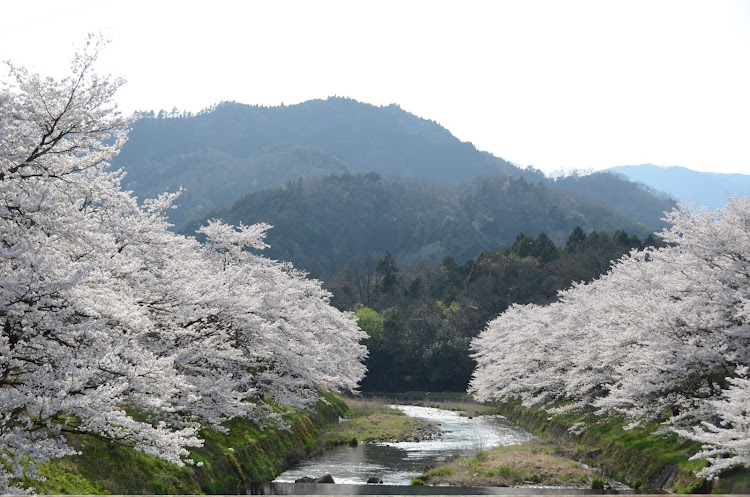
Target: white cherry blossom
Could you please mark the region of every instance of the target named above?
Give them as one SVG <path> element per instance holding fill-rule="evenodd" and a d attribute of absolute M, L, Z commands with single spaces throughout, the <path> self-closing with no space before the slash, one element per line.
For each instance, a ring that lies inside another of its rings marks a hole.
<path fill-rule="evenodd" d="M 318 398 L 319 390 L 354 390 L 364 373 L 365 348 L 358 343 L 364 336 L 351 315 L 331 308 L 328 292 L 288 265 L 268 260 L 245 249 L 263 249 L 267 224 L 233 227 L 215 221 L 202 229 L 207 244 L 170 232 L 164 214 L 178 196 L 170 193 L 140 204 L 119 186 L 123 173 L 108 170 L 108 160 L 122 147 L 131 118 L 120 116 L 110 99 L 123 81 L 94 74 L 92 66 L 102 45 L 93 38 L 73 60 L 70 77 L 59 80 L 43 77 L 10 65 L 15 83 L 0 89 L 0 493 L 21 493 L 18 478 L 35 475 L 36 464 L 74 452 L 65 440 L 65 433 L 89 434 L 120 442 L 177 464 L 189 462 L 189 448 L 202 445 L 197 432 L 202 425 L 222 429 L 222 422 L 234 416 L 246 416 L 262 424 L 273 414 L 265 399 L 302 408 Z M 137 420 L 128 413 L 131 409 L 148 415 L 148 422 Z"/>

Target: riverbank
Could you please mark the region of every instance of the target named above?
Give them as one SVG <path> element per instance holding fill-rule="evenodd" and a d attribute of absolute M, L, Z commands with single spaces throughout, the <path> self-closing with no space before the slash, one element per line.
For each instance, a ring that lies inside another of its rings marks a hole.
<path fill-rule="evenodd" d="M 196 465 L 180 467 L 123 446 L 103 442 L 92 437 L 71 437 L 71 443 L 81 451 L 80 455 L 58 459 L 42 465 L 40 471 L 47 481 L 33 483 L 36 493 L 85 495 L 90 494 L 242 494 L 250 482 L 270 481 L 282 471 L 318 449 L 318 437 L 322 428 L 336 423 L 350 409 L 342 399 L 326 393 L 324 402 L 319 402 L 308 411 L 288 411 L 283 415 L 289 430 L 271 426 L 262 429 L 243 419 L 233 419 L 227 423 L 228 433 L 222 433 L 212 430 L 203 430 L 201 434 L 205 441 L 204 446 L 191 452 Z"/>
<path fill-rule="evenodd" d="M 333 446 L 368 442 L 428 440 L 440 435 L 437 424 L 410 417 L 382 402 L 372 402 L 354 398 L 344 399 L 326 393 L 324 402 L 318 402 L 310 411 L 289 411 L 283 416 L 290 429 L 280 429 L 272 425 L 262 429 L 243 419 L 234 419 L 226 423 L 229 432 L 223 433 L 212 430 L 202 430 L 204 446 L 193 450 L 191 456 L 196 465 L 180 467 L 126 447 L 83 436 L 71 436 L 70 441 L 82 454 L 54 460 L 41 466 L 39 471 L 47 480 L 40 482 L 26 482 L 36 493 L 84 495 L 89 494 L 242 494 L 249 483 L 270 481 L 286 469 L 309 457 Z"/>
<path fill-rule="evenodd" d="M 523 407 L 519 402 L 491 404 L 476 404 L 465 394 L 428 394 L 408 393 L 409 401 L 414 404 L 462 411 L 465 415 L 500 414 L 538 436 L 549 453 L 596 468 L 600 475 L 623 483 L 637 490 L 663 490 L 680 493 L 721 493 L 750 494 L 750 469 L 741 469 L 730 472 L 711 482 L 696 477 L 695 473 L 706 465 L 704 461 L 689 461 L 690 457 L 700 449 L 700 444 L 680 438 L 673 434 L 662 434 L 657 432 L 659 426 L 655 424 L 627 430 L 622 429 L 626 422 L 619 420 L 604 420 L 590 414 L 569 413 L 564 415 L 552 416 L 544 410 Z M 569 428 L 580 423 L 586 423 L 586 428 L 572 433 Z M 439 480 L 443 484 L 459 484 L 459 478 Z"/>
<path fill-rule="evenodd" d="M 551 486 L 579 489 L 602 488 L 606 485 L 600 474 L 560 455 L 560 447 L 536 439 L 521 444 L 529 438 L 522 436 L 515 445 L 496 447 L 486 438 L 489 434 L 478 428 L 486 425 L 480 418 L 485 415 L 498 415 L 497 406 L 482 405 L 464 398 L 433 398 L 426 402 L 414 399 L 372 398 L 346 399 L 350 407 L 347 418 L 337 425 L 327 427 L 321 434 L 321 441 L 328 447 L 344 444 L 356 445 L 359 441 L 388 442 L 431 440 L 440 434 L 439 425 L 406 415 L 402 410 L 388 407 L 394 403 L 422 404 L 418 409 L 405 409 L 413 416 L 419 416 L 420 409 L 431 413 L 436 409 L 455 412 L 454 417 L 469 418 L 459 424 L 471 447 L 467 452 L 465 441 L 439 458 L 415 467 L 422 474 L 414 473 L 402 484 L 427 485 L 448 485 L 454 487 L 510 487 Z M 345 465 L 349 452 L 333 455 L 318 466 L 304 468 L 299 476 L 317 477 L 326 468 Z M 380 463 L 384 460 L 371 456 L 366 452 L 352 458 L 367 467 L 369 456 Z M 450 438 L 457 426 L 449 424 L 448 432 L 442 435 Z M 443 419 L 456 419 L 451 416 L 439 415 Z M 424 455 L 425 447 L 416 449 Z M 378 457 L 387 457 L 383 451 Z M 336 467 L 343 474 L 346 470 Z M 456 449 L 461 445 L 460 454 Z"/>
<path fill-rule="evenodd" d="M 453 457 L 444 464 L 430 470 L 414 479 L 412 484 L 445 485 L 467 487 L 522 487 L 527 486 L 582 488 L 605 488 L 605 483 L 597 473 L 574 462 L 554 454 L 554 448 L 537 439 L 522 444 L 495 448 L 491 450 L 480 451 L 470 458 Z"/>
<path fill-rule="evenodd" d="M 549 486 L 581 488 L 602 488 L 607 485 L 600 474 L 566 457 L 566 451 L 556 444 L 536 439 L 521 444 L 499 447 L 488 450 L 479 449 L 472 457 L 453 456 L 440 465 L 414 478 L 412 483 L 418 485 L 444 485 L 464 487 L 504 487 Z M 359 403 L 364 405 L 380 403 L 403 402 L 409 404 L 458 412 L 462 416 L 470 418 L 486 415 L 501 415 L 500 409 L 493 405 L 476 403 L 465 394 L 424 394 L 411 393 L 386 399 L 373 398 Z"/>
<path fill-rule="evenodd" d="M 571 413 L 554 416 L 543 410 L 524 407 L 518 401 L 497 404 L 499 412 L 518 425 L 538 435 L 541 439 L 559 446 L 562 454 L 569 458 L 600 469 L 605 475 L 638 490 L 664 490 L 679 493 L 706 493 L 712 490 L 711 485 L 694 474 L 706 465 L 704 461 L 690 461 L 690 457 L 700 449 L 700 444 L 683 439 L 672 433 L 658 433 L 659 424 L 655 424 L 624 430 L 625 421 L 616 419 L 605 420 L 590 414 Z M 584 428 L 572 432 L 571 427 L 583 424 Z"/>
<path fill-rule="evenodd" d="M 347 397 L 345 401 L 349 408 L 339 423 L 326 426 L 321 432 L 318 438 L 318 442 L 321 450 L 343 444 L 355 445 L 361 442 L 371 443 L 382 442 L 416 442 L 433 439 L 440 436 L 441 432 L 439 427 L 436 423 L 417 418 L 407 416 L 404 412 L 390 407 L 391 401 L 380 399 L 368 399 Z"/>
<path fill-rule="evenodd" d="M 452 457 L 429 468 L 419 467 L 413 474 L 426 485 L 481 486 L 534 486 L 551 485 L 589 487 L 603 484 L 595 478 L 605 475 L 639 489 L 660 488 L 685 492 L 705 489 L 692 473 L 699 463 L 686 461 L 695 448 L 673 436 L 665 437 L 642 430 L 625 431 L 615 423 L 592 425 L 583 434 L 573 435 L 567 430 L 577 420 L 570 416 L 551 417 L 543 411 L 524 408 L 518 404 L 484 405 L 475 403 L 465 396 L 436 400 L 434 396 L 421 399 L 342 399 L 330 395 L 308 412 L 289 412 L 284 416 L 291 429 L 283 430 L 272 427 L 262 430 L 242 420 L 232 420 L 227 434 L 204 430 L 205 446 L 194 451 L 193 456 L 198 465 L 181 468 L 125 447 L 105 443 L 89 437 L 72 440 L 82 455 L 57 460 L 42 466 L 41 470 L 47 481 L 35 485 L 37 493 L 67 494 L 233 494 L 243 491 L 250 482 L 270 481 L 284 470 L 309 456 L 337 445 L 431 439 L 440 433 L 438 425 L 407 416 L 401 411 L 389 408 L 389 404 L 402 402 L 456 411 L 469 418 L 489 414 L 501 414 L 540 437 L 537 442 L 488 451 L 480 447 L 468 458 Z M 750 472 L 744 470 L 723 476 L 713 490 L 731 493 L 748 493 L 750 489 Z M 578 461 L 599 469 L 592 472 L 572 461 Z"/>
<path fill-rule="evenodd" d="M 447 410 L 409 405 L 397 405 L 398 411 L 391 411 L 388 406 L 393 400 L 383 399 L 374 404 L 370 402 L 359 403 L 359 409 L 352 409 L 362 414 L 373 411 L 377 416 L 364 415 L 362 420 L 375 421 L 379 429 L 383 425 L 378 421 L 380 409 L 385 409 L 399 422 L 412 422 L 421 419 L 430 421 L 443 431 L 439 437 L 421 438 L 419 442 L 413 440 L 414 436 L 400 437 L 402 441 L 397 440 L 395 434 L 385 438 L 384 443 L 359 443 L 355 446 L 338 446 L 298 465 L 280 475 L 275 481 L 279 483 L 295 482 L 330 474 L 337 484 L 362 484 L 369 481 L 375 481 L 387 486 L 401 485 L 406 491 L 415 477 L 444 464 L 446 460 L 456 457 L 473 457 L 482 449 L 520 443 L 528 440 L 533 436 L 503 418 L 495 416 L 479 416 L 472 419 Z M 342 422 L 343 426 L 355 424 L 356 420 Z"/>

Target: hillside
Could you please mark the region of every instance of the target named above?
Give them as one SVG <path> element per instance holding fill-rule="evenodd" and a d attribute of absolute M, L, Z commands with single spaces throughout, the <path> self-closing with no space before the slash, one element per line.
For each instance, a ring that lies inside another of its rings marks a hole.
<path fill-rule="evenodd" d="M 346 174 L 290 183 L 281 188 L 248 194 L 240 198 L 227 208 L 209 213 L 205 218 L 188 223 L 184 232 L 191 234 L 209 219 L 217 218 L 233 224 L 267 222 L 274 226 L 266 241 L 272 246 L 263 252 L 271 258 L 289 261 L 321 277 L 340 268 L 351 258 L 391 252 L 402 263 L 408 264 L 423 260 L 440 261 L 444 255 L 450 255 L 461 261 L 514 242 L 516 235 L 522 231 L 534 235 L 544 232 L 557 244 L 564 243 L 573 229 L 579 226 L 587 232 L 595 230 L 613 232 L 621 228 L 644 238 L 650 231 L 600 203 L 579 202 L 570 194 L 522 179 L 485 178 L 457 187 L 384 179 L 377 173 L 361 175 Z"/>
<path fill-rule="evenodd" d="M 640 183 L 636 183 L 616 173 L 604 171 L 583 176 L 575 175 L 558 178 L 552 181 L 552 185 L 581 199 L 607 206 L 625 215 L 631 220 L 649 227 L 660 226 L 659 220 L 663 217 L 663 213 L 672 209 L 676 202 L 672 196 Z"/>
<path fill-rule="evenodd" d="M 225 103 L 194 116 L 159 118 L 149 114 L 134 123 L 127 143 L 112 164 L 128 171 L 125 186 L 141 198 L 153 197 L 167 190 L 174 191 L 181 186 L 186 189 L 180 201 L 181 207 L 170 213 L 170 219 L 178 227 L 192 217 L 200 216 L 243 194 L 281 186 L 290 181 L 333 173 L 351 172 L 356 173 L 378 172 L 386 177 L 423 178 L 442 184 L 455 184 L 478 176 L 495 175 L 519 176 L 523 171 L 503 160 L 478 150 L 471 144 L 462 142 L 437 123 L 414 116 L 395 105 L 379 107 L 343 98 L 329 98 L 325 100 L 314 100 L 291 106 L 265 107 Z M 526 172 L 527 176 L 542 174 Z"/>
<path fill-rule="evenodd" d="M 639 182 L 657 190 L 665 192 L 681 202 L 693 202 L 698 206 L 706 206 L 714 210 L 726 204 L 728 195 L 745 196 L 750 195 L 750 175 L 742 174 L 728 174 L 701 172 L 678 166 L 666 167 L 649 164 L 634 165 L 614 167 L 607 170 L 623 175 L 632 181 Z"/>
<path fill-rule="evenodd" d="M 437 123 L 417 117 L 396 106 L 378 107 L 349 99 L 331 98 L 288 106 L 264 107 L 225 103 L 195 115 L 148 114 L 134 123 L 129 140 L 113 164 L 128 172 L 123 185 L 142 199 L 183 188 L 178 207 L 167 214 L 177 230 L 192 234 L 200 221 L 215 217 L 238 223 L 267 222 L 275 226 L 269 237 L 271 257 L 287 260 L 306 268 L 339 266 L 353 257 L 392 251 L 401 260 L 438 260 L 447 253 L 461 260 L 512 242 L 520 230 L 534 235 L 543 232 L 559 244 L 574 227 L 611 232 L 621 228 L 643 236 L 661 227 L 660 219 L 675 201 L 617 175 L 607 174 L 549 179 L 533 168 L 522 169 L 459 140 Z"/>

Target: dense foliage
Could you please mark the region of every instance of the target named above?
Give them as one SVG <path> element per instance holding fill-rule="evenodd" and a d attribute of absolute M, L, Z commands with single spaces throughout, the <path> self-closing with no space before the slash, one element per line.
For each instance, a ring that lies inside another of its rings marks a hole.
<path fill-rule="evenodd" d="M 462 391 L 467 388 L 475 363 L 470 357 L 469 345 L 489 321 L 515 303 L 547 303 L 554 300 L 558 291 L 577 281 L 590 281 L 608 270 L 611 262 L 629 251 L 643 246 L 639 239 L 620 230 L 612 236 L 602 232 L 585 233 L 577 227 L 571 233 L 566 244 L 558 248 L 543 232 L 535 238 L 519 232 L 514 243 L 499 251 L 480 254 L 478 258 L 459 263 L 451 256 L 445 256 L 439 264 L 423 263 L 416 265 L 399 264 L 390 253 L 380 258 L 354 258 L 348 262 L 340 278 L 326 283 L 334 294 L 333 304 L 342 309 L 355 309 L 359 325 L 368 335 L 368 373 L 362 384 L 363 391 Z M 644 244 L 655 243 L 653 236 L 644 240 Z"/>
<path fill-rule="evenodd" d="M 91 69 L 101 45 L 92 39 L 73 60 L 71 76 L 62 79 L 46 78 L 11 65 L 14 82 L 0 90 L 0 493 L 24 491 L 19 482 L 22 477 L 36 477 L 35 467 L 44 461 L 76 452 L 65 439 L 65 433 L 86 434 L 134 448 L 177 464 L 189 462 L 188 448 L 202 445 L 197 431 L 204 425 L 222 430 L 222 422 L 239 415 L 260 423 L 273 414 L 267 400 L 300 407 L 316 400 L 319 389 L 354 389 L 364 373 L 362 334 L 351 314 L 339 312 L 328 304 L 331 295 L 291 266 L 251 254 L 245 248 L 263 249 L 267 224 L 234 227 L 217 221 L 200 228 L 206 244 L 169 232 L 165 215 L 175 195 L 163 195 L 140 205 L 120 187 L 122 173 L 108 171 L 108 161 L 122 147 L 130 120 L 120 115 L 110 100 L 123 81 L 97 75 Z"/>
<path fill-rule="evenodd" d="M 519 397 L 528 405 L 564 402 L 556 411 L 593 408 L 604 416 L 624 416 L 634 425 L 659 420 L 680 434 L 705 443 L 705 449 L 696 455 L 712 463 L 700 474 L 711 478 L 730 468 L 749 464 L 750 384 L 747 378 L 750 355 L 750 198 L 733 198 L 724 209 L 695 211 L 683 205 L 667 216 L 672 227 L 660 233 L 665 246 L 627 254 L 609 272 L 593 282 L 577 284 L 562 292 L 558 301 L 547 305 L 514 305 L 490 323 L 472 345 L 478 365 L 470 387 L 480 399 L 503 399 Z"/>
<path fill-rule="evenodd" d="M 578 226 L 588 233 L 594 230 L 610 232 L 621 229 L 644 236 L 649 232 L 641 225 L 636 225 L 604 205 L 579 203 L 572 197 L 538 183 L 530 183 L 522 178 L 495 177 L 478 179 L 460 187 L 443 186 L 383 179 L 378 173 L 353 175 L 346 174 L 289 183 L 285 187 L 246 195 L 226 209 L 212 213 L 206 219 L 217 218 L 234 224 L 266 221 L 275 227 L 268 235 L 269 257 L 289 261 L 326 281 L 338 276 L 347 261 L 356 257 L 381 256 L 388 250 L 403 265 L 413 265 L 423 261 L 440 262 L 447 254 L 462 262 L 483 252 L 497 251 L 501 246 L 513 244 L 518 232 L 546 233 L 549 240 L 557 244 L 564 244 L 571 230 Z M 184 232 L 191 235 L 204 220 L 188 224 Z"/>
<path fill-rule="evenodd" d="M 676 202 L 666 194 L 656 190 L 642 183 L 631 182 L 624 176 L 606 171 L 602 171 L 584 175 L 575 173 L 546 181 L 550 186 L 566 192 L 570 192 L 580 202 L 591 202 L 607 207 L 625 215 L 631 220 L 651 227 L 662 226 L 655 221 L 662 218 L 664 213 L 672 209 Z"/>

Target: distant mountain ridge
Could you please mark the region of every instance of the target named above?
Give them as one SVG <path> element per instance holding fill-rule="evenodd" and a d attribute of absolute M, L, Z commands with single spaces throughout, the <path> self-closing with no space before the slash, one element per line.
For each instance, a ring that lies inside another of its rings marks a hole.
<path fill-rule="evenodd" d="M 592 202 L 612 208 L 616 211 L 624 214 L 632 220 L 652 228 L 657 227 L 665 211 L 670 211 L 676 203 L 673 197 L 642 183 L 638 183 L 627 180 L 620 174 L 603 171 L 585 175 L 571 175 L 550 180 L 555 187 L 568 192 L 579 200 Z"/>
<path fill-rule="evenodd" d="M 180 202 L 183 207 L 170 214 L 170 219 L 178 226 L 193 217 L 198 217 L 246 193 L 280 186 L 295 179 L 328 174 L 377 172 L 385 177 L 422 178 L 441 184 L 455 184 L 475 177 L 499 175 L 517 177 L 525 172 L 502 159 L 476 149 L 471 143 L 462 142 L 436 122 L 420 118 L 394 105 L 379 107 L 345 98 L 332 97 L 325 100 L 313 100 L 290 106 L 266 107 L 225 102 L 197 115 L 169 118 L 144 117 L 135 122 L 121 154 L 113 160 L 114 167 L 123 167 L 128 173 L 124 186 L 140 197 L 153 197 L 168 188 L 173 190 L 181 185 L 186 189 Z M 528 171 L 526 177 L 543 178 L 542 173 Z M 231 181 L 219 180 L 231 176 Z"/>
<path fill-rule="evenodd" d="M 652 164 L 633 165 L 613 167 L 605 170 L 624 175 L 632 181 L 640 182 L 657 190 L 666 192 L 680 202 L 694 202 L 697 207 L 705 206 L 711 209 L 716 209 L 725 205 L 728 195 L 746 196 L 750 195 L 750 175 L 701 172 L 678 166 L 660 166 Z"/>
<path fill-rule="evenodd" d="M 459 140 L 436 122 L 417 117 L 395 105 L 380 107 L 343 98 L 329 98 L 289 106 L 263 107 L 226 102 L 195 115 L 186 114 L 148 113 L 134 123 L 128 141 L 112 164 L 128 173 L 122 185 L 142 200 L 184 187 L 176 208 L 167 213 L 176 230 L 193 235 L 196 224 L 214 216 L 235 223 L 269 222 L 275 226 L 269 235 L 272 256 L 310 266 L 319 263 L 339 265 L 350 258 L 386 251 L 418 261 L 450 254 L 461 260 L 512 242 L 520 231 L 534 237 L 543 231 L 556 243 L 563 243 L 573 228 L 611 232 L 622 229 L 643 236 L 660 228 L 664 211 L 671 209 L 675 201 L 613 173 L 551 179 L 532 167 L 523 169 Z"/>

